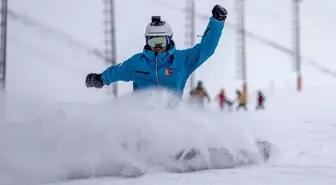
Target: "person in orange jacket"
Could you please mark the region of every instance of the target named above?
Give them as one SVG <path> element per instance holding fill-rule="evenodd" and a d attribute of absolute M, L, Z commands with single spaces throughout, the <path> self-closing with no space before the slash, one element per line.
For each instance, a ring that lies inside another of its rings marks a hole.
<path fill-rule="evenodd" d="M 236 110 L 240 110 L 238 109 L 242 108 L 246 111 L 248 110 L 247 107 L 247 105 L 246 96 L 238 90 L 236 91 L 237 95 L 238 107 L 237 105 Z"/>
<path fill-rule="evenodd" d="M 207 99 L 209 103 L 211 100 L 206 90 L 203 85 L 203 82 L 202 81 L 198 81 L 197 86 L 196 88 L 190 91 L 190 96 L 191 96 L 194 103 L 198 104 L 202 107 L 204 107 L 204 99 Z"/>

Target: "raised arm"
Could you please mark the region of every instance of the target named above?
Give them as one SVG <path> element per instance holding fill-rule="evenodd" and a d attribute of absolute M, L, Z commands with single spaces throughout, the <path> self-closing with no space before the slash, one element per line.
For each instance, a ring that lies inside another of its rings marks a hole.
<path fill-rule="evenodd" d="M 200 43 L 189 49 L 185 50 L 187 56 L 187 60 L 186 67 L 190 74 L 208 59 L 215 51 L 218 45 L 223 30 L 226 17 L 227 13 L 225 9 L 222 7 L 218 5 L 217 5 L 212 9 L 213 16 L 211 17 L 202 37 L 202 39 Z"/>

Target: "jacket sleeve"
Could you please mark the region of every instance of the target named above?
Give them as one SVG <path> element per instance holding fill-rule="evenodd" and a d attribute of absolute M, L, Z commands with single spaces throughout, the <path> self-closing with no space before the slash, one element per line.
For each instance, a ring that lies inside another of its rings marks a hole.
<path fill-rule="evenodd" d="M 209 22 L 203 35 L 201 42 L 197 44 L 193 47 L 184 51 L 187 56 L 186 67 L 186 68 L 189 73 L 190 74 L 208 59 L 215 51 L 219 42 L 224 26 L 224 21 L 219 21 L 211 17 Z"/>
<path fill-rule="evenodd" d="M 131 81 L 133 72 L 131 67 L 132 59 L 133 58 L 131 58 L 121 63 L 111 66 L 105 70 L 102 74 L 102 79 L 105 85 L 108 85 L 115 82 L 120 81 L 124 81 L 126 82 Z"/>

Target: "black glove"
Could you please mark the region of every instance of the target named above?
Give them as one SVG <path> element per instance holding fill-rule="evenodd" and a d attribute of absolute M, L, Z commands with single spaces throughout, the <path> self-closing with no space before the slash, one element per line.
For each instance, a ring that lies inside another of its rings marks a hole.
<path fill-rule="evenodd" d="M 100 74 L 91 73 L 87 75 L 86 80 L 85 82 L 87 87 L 89 87 L 102 88 L 104 85 L 104 83 L 102 79 L 102 75 Z"/>
<path fill-rule="evenodd" d="M 220 5 L 216 5 L 216 7 L 215 5 L 212 11 L 213 17 L 217 20 L 221 21 L 225 21 L 225 20 L 227 16 L 227 12 L 225 8 L 221 7 Z"/>

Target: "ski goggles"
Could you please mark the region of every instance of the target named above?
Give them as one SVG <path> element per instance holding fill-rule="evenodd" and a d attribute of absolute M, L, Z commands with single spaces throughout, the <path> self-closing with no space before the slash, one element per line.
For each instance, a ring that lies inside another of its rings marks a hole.
<path fill-rule="evenodd" d="M 170 38 L 167 36 L 156 36 L 154 37 L 148 37 L 147 40 L 147 44 L 151 47 L 160 47 L 164 48 L 168 46 L 170 41 Z"/>

